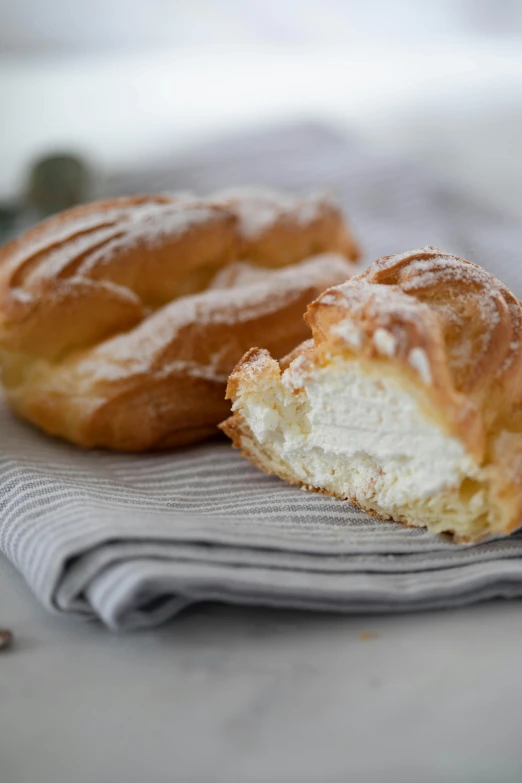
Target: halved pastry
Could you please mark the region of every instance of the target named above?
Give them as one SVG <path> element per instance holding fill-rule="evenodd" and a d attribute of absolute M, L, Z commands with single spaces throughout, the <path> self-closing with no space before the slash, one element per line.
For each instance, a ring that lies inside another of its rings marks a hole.
<path fill-rule="evenodd" d="M 362 274 L 325 292 L 309 306 L 305 318 L 314 335 L 279 364 L 266 350 L 252 349 L 246 354 L 229 378 L 227 394 L 233 401 L 233 415 L 220 426 L 258 468 L 306 488 L 346 499 L 375 515 L 438 532 L 452 533 L 457 541 L 476 541 L 490 535 L 508 534 L 522 523 L 522 348 L 520 343 L 522 308 L 515 296 L 497 279 L 478 266 L 431 247 L 380 259 Z"/>

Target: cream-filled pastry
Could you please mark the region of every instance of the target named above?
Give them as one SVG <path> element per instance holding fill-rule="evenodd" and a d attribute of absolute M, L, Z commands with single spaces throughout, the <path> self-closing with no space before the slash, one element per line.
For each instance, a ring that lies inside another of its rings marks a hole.
<path fill-rule="evenodd" d="M 510 291 L 482 268 L 431 247 L 380 259 L 365 272 L 323 294 L 309 306 L 306 318 L 314 337 L 304 343 L 279 364 L 265 349 L 251 349 L 239 363 L 228 382 L 228 396 L 233 402 L 233 414 L 221 427 L 250 460 L 263 470 L 310 489 L 343 498 L 378 516 L 454 535 L 459 541 L 475 541 L 488 536 L 512 532 L 522 522 L 522 393 L 521 305 Z"/>

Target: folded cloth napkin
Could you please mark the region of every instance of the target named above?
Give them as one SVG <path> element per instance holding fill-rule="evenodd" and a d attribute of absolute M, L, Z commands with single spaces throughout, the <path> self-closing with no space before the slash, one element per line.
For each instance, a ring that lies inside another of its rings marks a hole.
<path fill-rule="evenodd" d="M 165 454 L 126 455 L 83 451 L 49 438 L 13 418 L 6 409 L 0 408 L 2 438 L 0 446 L 0 550 L 17 566 L 40 601 L 50 609 L 98 618 L 112 629 L 130 629 L 162 623 L 192 602 L 205 600 L 356 612 L 409 610 L 460 605 L 498 596 L 522 596 L 522 534 L 473 546 L 460 546 L 394 523 L 375 520 L 344 502 L 304 492 L 260 473 L 234 451 L 225 439 Z M 182 188 L 204 192 L 224 186 L 255 182 L 298 190 L 321 186 L 333 190 L 346 208 L 370 261 L 379 255 L 433 243 L 484 265 L 519 293 L 522 289 L 522 272 L 517 257 L 522 241 L 522 230 L 508 218 L 455 193 L 415 166 L 368 152 L 320 127 L 304 126 L 259 133 L 217 144 L 170 167 L 113 178 L 111 188 L 123 191 Z"/>

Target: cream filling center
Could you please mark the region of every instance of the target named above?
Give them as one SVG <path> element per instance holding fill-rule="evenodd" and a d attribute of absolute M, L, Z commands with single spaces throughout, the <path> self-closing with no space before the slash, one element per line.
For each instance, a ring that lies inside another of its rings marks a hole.
<path fill-rule="evenodd" d="M 263 392 L 250 394 L 240 402 L 250 427 L 259 442 L 267 445 L 291 470 L 295 476 L 305 483 L 351 498 L 381 513 L 399 516 L 411 511 L 439 513 L 442 509 L 437 506 L 437 497 L 445 495 L 444 508 L 461 508 L 459 490 L 465 478 L 478 476 L 478 467 L 459 440 L 449 434 L 421 405 L 415 393 L 410 393 L 391 376 L 366 371 L 359 363 L 343 361 L 319 370 L 302 382 L 290 366 L 283 376 L 283 381 Z M 484 491 L 477 485 L 477 492 L 466 500 L 466 511 L 480 514 L 485 502 Z"/>

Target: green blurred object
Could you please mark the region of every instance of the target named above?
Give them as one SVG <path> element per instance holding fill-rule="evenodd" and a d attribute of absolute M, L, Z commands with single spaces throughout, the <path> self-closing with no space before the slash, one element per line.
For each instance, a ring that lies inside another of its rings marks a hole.
<path fill-rule="evenodd" d="M 0 240 L 3 235 L 6 235 L 14 229 L 19 209 L 19 205 L 7 203 L 0 203 Z"/>
<path fill-rule="evenodd" d="M 69 154 L 55 154 L 43 157 L 36 161 L 30 170 L 26 198 L 26 202 L 37 211 L 40 217 L 45 217 L 69 208 L 83 202 L 88 199 L 90 179 L 88 167 L 80 157 Z"/>
<path fill-rule="evenodd" d="M 26 189 L 18 201 L 0 202 L 0 245 L 10 240 L 44 218 L 89 200 L 91 193 L 92 178 L 90 169 L 81 157 L 63 153 L 43 156 L 35 162 L 28 173 Z"/>

